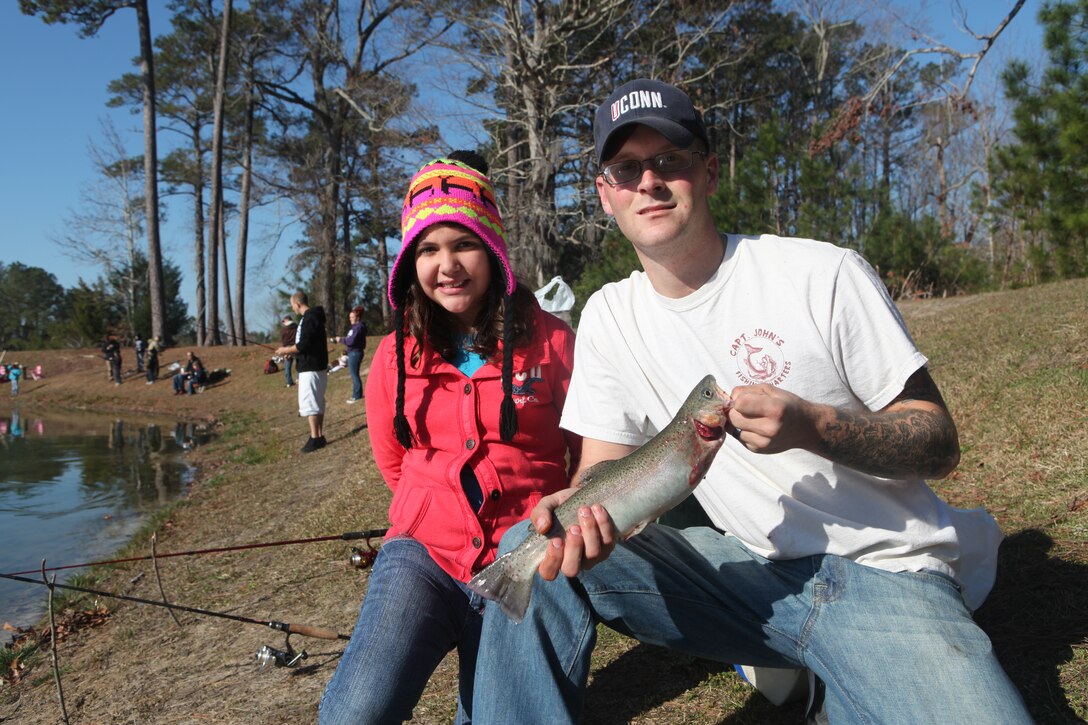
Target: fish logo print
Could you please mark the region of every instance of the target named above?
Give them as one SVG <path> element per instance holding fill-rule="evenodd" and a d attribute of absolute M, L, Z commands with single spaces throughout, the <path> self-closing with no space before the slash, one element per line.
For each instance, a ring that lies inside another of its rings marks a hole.
<path fill-rule="evenodd" d="M 730 346 L 730 354 L 734 359 L 736 367 L 736 376 L 741 384 L 750 385 L 764 383 L 779 386 L 791 372 L 792 365 L 786 354 L 787 348 L 785 338 L 766 328 L 756 328 L 748 332 L 742 333 L 736 336 Z"/>

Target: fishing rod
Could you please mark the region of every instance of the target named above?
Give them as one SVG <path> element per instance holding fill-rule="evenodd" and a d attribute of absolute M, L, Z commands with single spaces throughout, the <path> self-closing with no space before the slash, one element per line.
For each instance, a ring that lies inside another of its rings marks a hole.
<path fill-rule="evenodd" d="M 240 336 L 229 332 L 219 327 L 218 332 L 236 341 L 241 341 L 247 344 L 258 346 L 275 352 L 277 348 L 251 340 L 243 336 Z"/>
<path fill-rule="evenodd" d="M 340 540 L 349 541 L 381 537 L 387 533 L 388 529 L 371 529 L 318 537 L 288 540 L 175 552 L 64 565 L 14 572 L 0 576 L 10 577 L 46 571 L 56 571 L 83 567 L 98 566 L 183 556 L 207 554 L 279 546 Z M 365 561 L 371 553 L 361 551 L 353 547 L 352 564 L 358 568 L 364 568 L 374 560 Z"/>
<path fill-rule="evenodd" d="M 263 348 L 271 350 L 275 352 L 278 348 L 256 342 L 245 337 L 234 334 L 227 331 L 225 329 L 219 328 L 219 332 L 224 335 L 237 341 L 240 340 L 248 344 L 259 346 Z"/>
<path fill-rule="evenodd" d="M 162 607 L 202 615 L 216 617 L 244 623 L 265 626 L 281 632 L 328 640 L 348 640 L 351 636 L 338 633 L 330 629 L 309 625 L 265 620 L 153 600 L 67 584 L 60 584 L 9 574 L 0 574 L 0 578 L 50 587 L 54 587 L 104 597 L 108 597 L 136 603 Z"/>

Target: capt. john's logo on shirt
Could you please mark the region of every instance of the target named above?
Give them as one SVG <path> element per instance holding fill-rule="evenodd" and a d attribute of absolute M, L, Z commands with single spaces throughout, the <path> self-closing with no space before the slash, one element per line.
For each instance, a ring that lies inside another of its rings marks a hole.
<path fill-rule="evenodd" d="M 730 344 L 730 354 L 735 362 L 737 379 L 743 384 L 750 385 L 764 383 L 778 386 L 786 379 L 791 369 L 791 363 L 786 357 L 786 341 L 776 333 L 765 328 L 757 328 L 752 331 L 740 334 Z"/>
<path fill-rule="evenodd" d="M 538 382 L 543 382 L 541 366 L 536 366 L 527 371 L 519 371 L 514 373 L 512 383 L 512 398 L 517 408 L 522 408 L 525 404 L 540 402 L 533 385 Z"/>

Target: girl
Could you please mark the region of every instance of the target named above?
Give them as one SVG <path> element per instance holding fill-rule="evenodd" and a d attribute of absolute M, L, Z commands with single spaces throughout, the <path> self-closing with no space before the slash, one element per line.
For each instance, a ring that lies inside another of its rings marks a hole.
<path fill-rule="evenodd" d="M 366 343 L 367 327 L 363 319 L 364 309 L 360 306 L 356 306 L 349 313 L 350 330 L 346 336 L 332 338 L 332 342 L 344 344 L 346 349 L 347 365 L 352 378 L 353 388 L 352 397 L 345 402 L 352 405 L 363 398 L 363 390 L 360 375 L 360 366 L 364 355 Z"/>
<path fill-rule="evenodd" d="M 565 487 L 580 452 L 580 441 L 557 427 L 573 364 L 573 332 L 564 322 L 541 310 L 532 292 L 517 282 L 509 264 L 503 224 L 484 160 L 472 152 L 455 152 L 423 166 L 412 179 L 402 210 L 403 245 L 391 272 L 388 295 L 394 314 L 394 331 L 379 343 L 365 388 L 368 428 L 375 460 L 393 494 L 389 533 L 374 565 L 355 630 L 320 704 L 320 723 L 382 723 L 408 720 L 429 678 L 448 651 L 457 646 L 459 658 L 458 723 L 470 722 L 474 672 L 482 615 L 482 602 L 464 583 L 493 560 L 501 535 L 513 524 L 525 518 L 542 496 Z"/>

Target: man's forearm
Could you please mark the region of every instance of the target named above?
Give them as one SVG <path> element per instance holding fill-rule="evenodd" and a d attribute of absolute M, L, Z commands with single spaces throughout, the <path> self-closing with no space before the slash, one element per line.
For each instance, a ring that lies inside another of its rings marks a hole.
<path fill-rule="evenodd" d="M 820 439 L 816 452 L 832 460 L 871 474 L 884 477 L 909 477 L 942 478 L 952 472 L 958 463 L 960 454 L 957 430 L 938 389 L 927 369 L 922 367 L 909 378 L 899 396 L 881 411 L 870 413 L 856 413 L 835 409 L 832 415 L 825 416 L 818 427 Z"/>
<path fill-rule="evenodd" d="M 822 422 L 820 441 L 815 452 L 831 460 L 873 475 L 892 478 L 918 477 L 929 478 L 942 478 L 955 469 L 959 459 L 958 435 L 951 419 L 943 410 L 908 409 L 893 412 L 857 413 L 837 410 Z"/>

